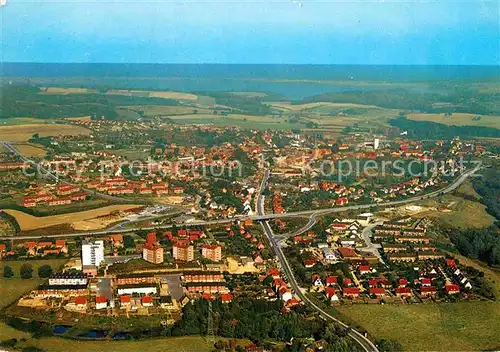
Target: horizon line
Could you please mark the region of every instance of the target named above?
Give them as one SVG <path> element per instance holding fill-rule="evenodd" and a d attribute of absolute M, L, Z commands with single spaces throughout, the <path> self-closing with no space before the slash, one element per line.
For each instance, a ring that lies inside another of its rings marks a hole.
<path fill-rule="evenodd" d="M 484 67 L 491 67 L 500 68 L 500 64 L 417 64 L 419 63 L 412 64 L 384 63 L 386 64 L 362 63 L 353 64 L 343 63 L 214 63 L 210 62 L 200 63 L 165 62 L 49 62 L 27 61 L 0 61 L 0 65 L 7 64 L 35 64 L 66 65 L 78 64 L 93 65 L 218 65 L 222 66 L 227 65 L 236 65 L 271 66 L 269 65 L 278 66 L 424 66 L 447 67 L 461 67 L 465 66 Z"/>

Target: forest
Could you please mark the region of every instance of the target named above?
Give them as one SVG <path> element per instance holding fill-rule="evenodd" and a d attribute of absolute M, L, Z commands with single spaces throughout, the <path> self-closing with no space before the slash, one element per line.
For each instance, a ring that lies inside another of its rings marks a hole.
<path fill-rule="evenodd" d="M 437 90 L 420 91 L 405 89 L 360 90 L 330 93 L 322 94 L 305 98 L 301 101 L 294 102 L 300 104 L 304 103 L 317 102 L 352 103 L 370 105 L 375 105 L 380 107 L 396 109 L 419 111 L 429 113 L 451 113 L 455 112 L 468 113 L 491 115 L 500 113 L 500 107 L 496 103 L 500 97 L 500 93 L 481 93 L 476 90 L 465 87 L 460 87 L 444 92 Z"/>
<path fill-rule="evenodd" d="M 407 131 L 409 138 L 418 139 L 451 139 L 457 136 L 465 138 L 478 137 L 487 137 L 500 138 L 500 129 L 480 126 L 464 126 L 448 125 L 426 121 L 417 121 L 408 119 L 406 116 L 401 116 L 388 122 L 393 126 L 398 128 L 402 131 Z"/>
<path fill-rule="evenodd" d="M 98 93 L 86 94 L 41 94 L 41 89 L 35 86 L 25 85 L 6 85 L 2 87 L 0 97 L 0 118 L 23 117 L 54 118 L 73 116 L 103 116 L 107 119 L 116 119 L 118 115 L 115 109 L 119 106 L 134 105 L 161 105 L 170 106 L 179 105 L 176 100 L 135 96 L 99 94 Z"/>
<path fill-rule="evenodd" d="M 485 229 L 477 229 L 455 230 L 448 232 L 448 236 L 460 253 L 472 259 L 478 259 L 486 263 L 491 266 L 496 266 L 500 265 L 500 236 L 496 227 L 493 227 Z"/>
<path fill-rule="evenodd" d="M 498 166 L 495 167 L 484 169 L 482 173 L 481 177 L 473 179 L 473 184 L 474 188 L 478 194 L 482 197 L 482 203 L 487 206 L 487 211 L 498 220 L 500 219 L 500 170 Z"/>
<path fill-rule="evenodd" d="M 212 306 L 214 329 L 215 336 L 231 338 L 247 338 L 262 346 L 267 342 L 274 341 L 288 342 L 305 338 L 324 339 L 327 344 L 325 351 L 357 351 L 358 347 L 347 335 L 345 330 L 333 324 L 327 324 L 311 312 L 307 311 L 303 306 L 294 311 L 285 314 L 281 313 L 282 301 L 271 302 L 262 300 L 243 298 L 235 298 L 231 304 L 223 304 L 219 301 L 213 301 Z M 205 300 L 197 300 L 192 304 L 188 304 L 183 309 L 183 318 L 172 327 L 171 336 L 198 335 L 206 335 L 208 330 L 209 303 Z"/>

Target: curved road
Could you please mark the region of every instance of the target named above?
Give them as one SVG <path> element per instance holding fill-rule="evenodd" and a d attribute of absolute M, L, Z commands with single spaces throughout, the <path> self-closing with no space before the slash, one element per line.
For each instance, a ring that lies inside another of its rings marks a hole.
<path fill-rule="evenodd" d="M 345 328 L 349 328 L 348 325 L 327 313 L 310 300 L 302 291 L 297 282 L 288 261 L 275 237 L 273 232 L 267 220 L 260 222 L 278 258 L 281 265 L 281 269 L 285 272 L 287 278 L 296 295 L 305 303 L 319 313 L 321 317 L 327 320 L 333 321 Z M 377 347 L 366 337 L 354 329 L 350 329 L 348 335 L 361 346 L 362 349 L 368 352 L 374 351 L 378 351 Z M 264 197 L 261 195 L 266 186 L 269 175 L 269 170 L 266 171 L 260 187 L 257 202 L 257 210 L 260 215 L 264 215 Z M 309 228 L 314 225 L 316 213 L 311 216 L 309 223 L 304 228 Z"/>

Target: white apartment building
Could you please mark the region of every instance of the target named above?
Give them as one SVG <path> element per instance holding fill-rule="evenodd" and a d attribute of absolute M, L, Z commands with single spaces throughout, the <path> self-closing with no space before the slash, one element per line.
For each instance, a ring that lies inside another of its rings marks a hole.
<path fill-rule="evenodd" d="M 83 274 L 58 274 L 52 275 L 49 279 L 49 286 L 78 286 L 87 285 L 88 281 L 86 275 L 82 273 Z"/>
<path fill-rule="evenodd" d="M 104 241 L 100 240 L 101 241 L 95 241 L 94 243 L 85 241 L 82 244 L 82 266 L 99 266 L 104 260 Z"/>

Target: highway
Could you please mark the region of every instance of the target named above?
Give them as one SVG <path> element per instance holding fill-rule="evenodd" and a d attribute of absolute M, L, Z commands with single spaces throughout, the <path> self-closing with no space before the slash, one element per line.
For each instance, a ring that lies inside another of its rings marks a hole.
<path fill-rule="evenodd" d="M 345 328 L 349 330 L 348 335 L 356 342 L 360 345 L 362 349 L 369 352 L 372 351 L 378 351 L 377 347 L 367 338 L 356 330 L 352 329 L 346 324 L 332 316 L 323 310 L 314 303 L 303 293 L 296 280 L 293 272 L 269 224 L 268 221 L 262 221 L 261 224 L 281 265 L 281 270 L 283 270 L 289 283 L 298 297 L 307 305 L 318 312 L 320 316 L 326 320 L 333 321 Z M 269 170 L 266 170 L 259 191 L 257 203 L 257 210 L 260 215 L 264 215 L 264 200 L 262 194 L 266 186 L 269 175 Z M 316 213 L 311 216 L 309 223 L 306 226 L 312 227 L 315 222 Z"/>
<path fill-rule="evenodd" d="M 374 207 L 386 207 L 413 203 L 424 199 L 433 198 L 453 191 L 457 188 L 470 176 L 482 168 L 478 163 L 475 168 L 465 172 L 452 183 L 446 187 L 420 196 L 408 198 L 403 200 L 380 203 L 365 204 L 323 209 L 309 210 L 300 211 L 277 214 L 265 214 L 264 209 L 264 196 L 260 196 L 263 189 L 260 190 L 256 203 L 258 215 L 239 215 L 232 218 L 207 221 L 193 221 L 180 225 L 185 227 L 194 226 L 200 226 L 229 223 L 238 220 L 249 218 L 255 221 L 265 221 L 270 219 L 303 216 L 309 216 L 310 219 L 307 225 L 300 229 L 301 233 L 306 231 L 314 225 L 316 217 L 330 213 L 341 212 L 349 210 L 357 210 L 368 209 Z M 2 237 L 2 239 L 11 240 L 18 240 L 36 239 L 41 237 L 52 238 L 60 238 L 84 236 L 96 236 L 117 233 L 127 233 L 142 230 L 169 229 L 173 225 L 165 225 L 145 227 L 137 227 L 122 229 L 80 232 L 39 236 L 20 236 Z M 269 170 L 266 170 L 264 179 L 267 183 L 270 174 Z"/>

